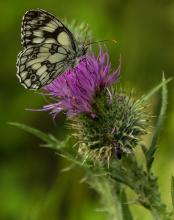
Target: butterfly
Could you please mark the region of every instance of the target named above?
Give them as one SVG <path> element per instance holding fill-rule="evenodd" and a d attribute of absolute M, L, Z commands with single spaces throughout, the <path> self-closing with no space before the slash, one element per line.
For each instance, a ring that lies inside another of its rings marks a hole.
<path fill-rule="evenodd" d="M 79 44 L 72 33 L 70 31 L 61 21 L 51 14 L 44 10 L 38 9 L 36 10 L 30 10 L 26 12 L 24 16 L 22 21 L 21 36 L 22 44 L 24 48 L 17 56 L 17 76 L 20 82 L 26 89 L 33 90 L 37 90 L 50 83 L 58 76 L 63 73 L 67 70 L 75 67 L 79 63 L 81 59 L 87 52 L 87 46 Z"/>

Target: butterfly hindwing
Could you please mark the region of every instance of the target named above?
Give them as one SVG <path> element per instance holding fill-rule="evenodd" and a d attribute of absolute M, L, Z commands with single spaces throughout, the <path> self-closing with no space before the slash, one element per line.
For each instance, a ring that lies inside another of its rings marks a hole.
<path fill-rule="evenodd" d="M 76 50 L 76 43 L 74 38 L 72 34 L 65 26 L 62 22 L 49 13 L 43 10 L 37 9 L 39 10 L 33 10 L 27 11 L 23 18 L 21 33 L 22 43 L 24 47 L 26 47 L 40 44 L 45 43 L 55 43 L 68 46 L 70 47 L 70 49 Z"/>
<path fill-rule="evenodd" d="M 19 79 L 21 84 L 27 89 L 36 90 L 40 88 L 45 85 L 49 84 L 56 76 L 62 73 L 66 68 L 67 70 L 67 55 L 68 53 L 66 48 L 60 45 L 56 44 L 50 44 L 46 43 L 41 45 L 36 45 L 32 47 L 28 47 L 21 52 L 19 53 L 17 61 L 17 75 Z"/>

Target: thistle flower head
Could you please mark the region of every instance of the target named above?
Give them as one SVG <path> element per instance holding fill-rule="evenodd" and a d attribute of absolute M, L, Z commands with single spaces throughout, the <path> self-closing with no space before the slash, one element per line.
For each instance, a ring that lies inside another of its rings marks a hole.
<path fill-rule="evenodd" d="M 49 110 L 54 117 L 61 111 L 67 112 L 68 120 L 68 124 L 73 132 L 72 134 L 78 142 L 78 152 L 86 158 L 88 158 L 93 161 L 110 161 L 111 158 L 116 158 L 121 159 L 122 155 L 133 153 L 135 148 L 141 140 L 142 135 L 147 133 L 149 117 L 144 104 L 141 99 L 135 99 L 133 95 L 111 87 L 118 80 L 120 67 L 111 73 L 110 69 L 109 54 L 101 49 L 97 58 L 94 54 L 87 56 L 80 62 L 78 66 L 73 69 L 67 71 L 44 88 L 52 97 L 56 98 L 56 102 L 43 107 L 44 110 Z"/>
<path fill-rule="evenodd" d="M 110 66 L 109 57 L 108 53 L 101 49 L 97 58 L 94 54 L 87 56 L 80 62 L 78 66 L 73 69 L 67 71 L 56 79 L 50 84 L 43 88 L 52 96 L 58 100 L 55 103 L 47 105 L 42 108 L 45 110 L 50 110 L 52 115 L 55 117 L 57 113 L 61 111 L 65 111 L 68 116 L 73 116 L 82 113 L 89 113 L 94 116 L 96 113 L 93 108 L 93 104 L 95 103 L 96 95 L 102 90 L 107 87 L 112 85 L 117 81 L 119 74 L 119 68 L 111 73 L 110 72 Z"/>

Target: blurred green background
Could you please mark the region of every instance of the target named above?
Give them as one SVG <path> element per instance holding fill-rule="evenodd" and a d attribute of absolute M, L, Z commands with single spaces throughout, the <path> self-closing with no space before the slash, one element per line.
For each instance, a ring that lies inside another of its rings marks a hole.
<path fill-rule="evenodd" d="M 0 0 L 0 7 L 1 11 L 0 16 L 0 60 L 1 64 L 0 69 L 0 165 L 0 220 L 57 220 L 61 219 L 68 220 L 104 220 L 104 214 L 96 211 L 99 208 L 98 197 L 86 184 L 80 184 L 80 180 L 83 176 L 83 172 L 77 168 L 65 174 L 59 171 L 68 165 L 67 161 L 63 160 L 59 157 L 51 150 L 39 147 L 40 141 L 32 136 L 7 124 L 7 122 L 12 121 L 24 123 L 55 134 L 58 138 L 63 139 L 66 134 L 66 130 L 64 127 L 64 118 L 63 114 L 58 116 L 55 125 L 50 117 L 47 113 L 26 111 L 25 108 L 40 108 L 45 102 L 42 97 L 26 90 L 20 86 L 16 77 L 16 57 L 21 48 L 20 41 L 20 31 L 21 19 L 25 11 L 34 8 L 41 8 L 47 10 L 61 18 L 67 18 L 70 22 L 73 18 L 80 22 L 84 22 L 88 23 L 96 40 L 109 39 L 116 39 L 118 43 L 115 45 L 108 43 L 109 50 L 113 66 L 116 66 L 120 53 L 122 58 L 121 84 L 130 88 L 134 88 L 138 95 L 142 95 L 161 81 L 161 73 L 164 69 L 167 77 L 174 75 L 174 1 L 170 0 L 127 0 L 123 1 L 119 0 L 90 0 L 86 1 L 76 0 L 72 1 L 64 0 L 33 0 L 27 1 L 13 0 Z M 162 197 L 169 207 L 171 207 L 170 189 L 170 180 L 172 173 L 174 176 L 174 148 L 173 144 L 174 132 L 174 81 L 169 84 L 169 98 L 168 113 L 156 157 L 154 170 L 159 176 Z M 149 213 L 135 204 L 131 204 L 131 208 L 134 212 L 136 219 L 147 220 L 151 219 Z M 160 101 L 160 93 L 151 100 L 151 107 L 154 115 L 158 113 Z"/>

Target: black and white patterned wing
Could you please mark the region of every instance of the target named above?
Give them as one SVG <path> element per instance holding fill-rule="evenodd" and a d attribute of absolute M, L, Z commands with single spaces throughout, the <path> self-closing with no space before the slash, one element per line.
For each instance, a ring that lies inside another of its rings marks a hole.
<path fill-rule="evenodd" d="M 39 9 L 37 10 L 31 10 L 27 11 L 23 18 L 21 32 L 22 45 L 25 47 L 41 44 L 46 43 L 51 43 L 64 45 L 75 51 L 76 51 L 76 42 L 74 38 L 72 33 L 68 30 L 62 22 L 52 15 L 44 10 Z"/>
<path fill-rule="evenodd" d="M 66 48 L 60 45 L 56 44 L 45 43 L 47 44 L 37 45 L 32 47 L 28 47 L 23 50 L 23 51 L 19 53 L 17 60 L 17 77 L 18 77 L 21 84 L 26 88 L 32 90 L 36 90 L 48 84 L 53 80 L 60 74 L 62 73 L 69 67 L 67 61 L 68 52 Z"/>

